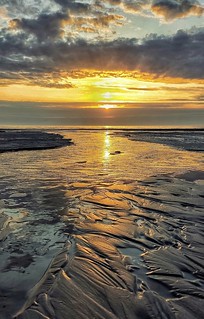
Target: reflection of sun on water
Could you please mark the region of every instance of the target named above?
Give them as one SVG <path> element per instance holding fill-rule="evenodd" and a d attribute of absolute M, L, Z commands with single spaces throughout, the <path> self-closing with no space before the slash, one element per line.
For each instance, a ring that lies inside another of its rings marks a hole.
<path fill-rule="evenodd" d="M 108 104 L 103 104 L 99 106 L 100 108 L 107 109 L 108 110 L 109 109 L 113 109 L 118 107 L 116 105 Z"/>
<path fill-rule="evenodd" d="M 104 153 L 103 157 L 104 159 L 104 163 L 108 161 L 110 154 L 110 138 L 109 133 L 107 130 L 104 135 Z"/>
<path fill-rule="evenodd" d="M 105 145 L 108 149 L 110 145 L 110 137 L 108 132 L 106 132 L 105 139 Z"/>
<path fill-rule="evenodd" d="M 109 151 L 105 150 L 104 153 L 104 157 L 105 161 L 107 161 L 110 155 Z"/>

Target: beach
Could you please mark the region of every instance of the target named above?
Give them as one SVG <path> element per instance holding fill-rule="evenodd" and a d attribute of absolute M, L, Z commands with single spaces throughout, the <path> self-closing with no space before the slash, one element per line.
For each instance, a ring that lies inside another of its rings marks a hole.
<path fill-rule="evenodd" d="M 87 130 L 72 130 L 35 131 L 35 136 L 46 137 L 47 142 L 42 144 L 41 149 L 33 144 L 29 150 L 18 145 L 13 154 L 11 145 L 1 154 L 0 181 L 0 238 L 1 242 L 0 259 L 0 313 L 2 319 L 25 319 L 38 318 L 55 319 L 115 318 L 124 319 L 139 318 L 199 319 L 204 316 L 203 304 L 204 294 L 204 254 L 203 250 L 204 238 L 204 159 L 203 155 L 204 141 L 202 130 L 141 131 Z M 21 130 L 21 144 L 29 132 Z M 11 132 L 4 129 L 4 138 Z M 55 145 L 50 142 L 56 134 Z"/>

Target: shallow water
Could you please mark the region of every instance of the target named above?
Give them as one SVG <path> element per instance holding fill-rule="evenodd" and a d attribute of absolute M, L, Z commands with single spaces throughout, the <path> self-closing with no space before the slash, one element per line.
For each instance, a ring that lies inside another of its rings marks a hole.
<path fill-rule="evenodd" d="M 1 154 L 0 181 L 1 196 L 0 201 L 1 217 L 0 284 L 1 318 L 55 318 L 59 319 L 70 318 L 200 318 L 204 315 L 201 305 L 204 297 L 203 249 L 204 237 L 204 199 L 202 174 L 195 173 L 203 170 L 204 159 L 202 154 L 180 150 L 163 145 L 133 140 L 117 135 L 112 131 L 60 131 L 65 137 L 74 139 L 74 145 L 58 149 Z M 186 171 L 190 171 L 196 178 L 186 179 Z"/>

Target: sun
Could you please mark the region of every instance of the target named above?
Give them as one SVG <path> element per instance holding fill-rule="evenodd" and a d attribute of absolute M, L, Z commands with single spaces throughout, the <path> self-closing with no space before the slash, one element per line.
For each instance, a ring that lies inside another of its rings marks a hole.
<path fill-rule="evenodd" d="M 102 96 L 106 99 L 111 99 L 112 98 L 112 94 L 109 92 L 105 92 Z"/>

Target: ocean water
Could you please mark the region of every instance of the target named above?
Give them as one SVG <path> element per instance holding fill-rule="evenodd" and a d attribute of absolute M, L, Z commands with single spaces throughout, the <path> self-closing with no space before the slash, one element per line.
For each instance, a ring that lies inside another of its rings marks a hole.
<path fill-rule="evenodd" d="M 202 152 L 188 151 L 179 147 L 174 142 L 161 144 L 149 130 L 148 137 L 138 138 L 133 134 L 106 129 L 97 130 L 72 128 L 68 130 L 64 129 L 53 131 L 73 140 L 73 145 L 52 150 L 9 152 L 0 155 L 0 214 L 1 227 L 0 238 L 1 242 L 0 257 L 0 308 L 1 318 L 67 318 L 67 313 L 73 318 L 161 318 L 201 318 L 204 314 L 201 305 L 204 297 L 203 256 L 202 246 L 204 242 L 204 195 L 203 191 L 204 159 Z M 186 130 L 180 139 L 185 138 L 189 141 L 193 135 Z M 198 133 L 201 143 L 203 143 L 203 131 Z"/>

